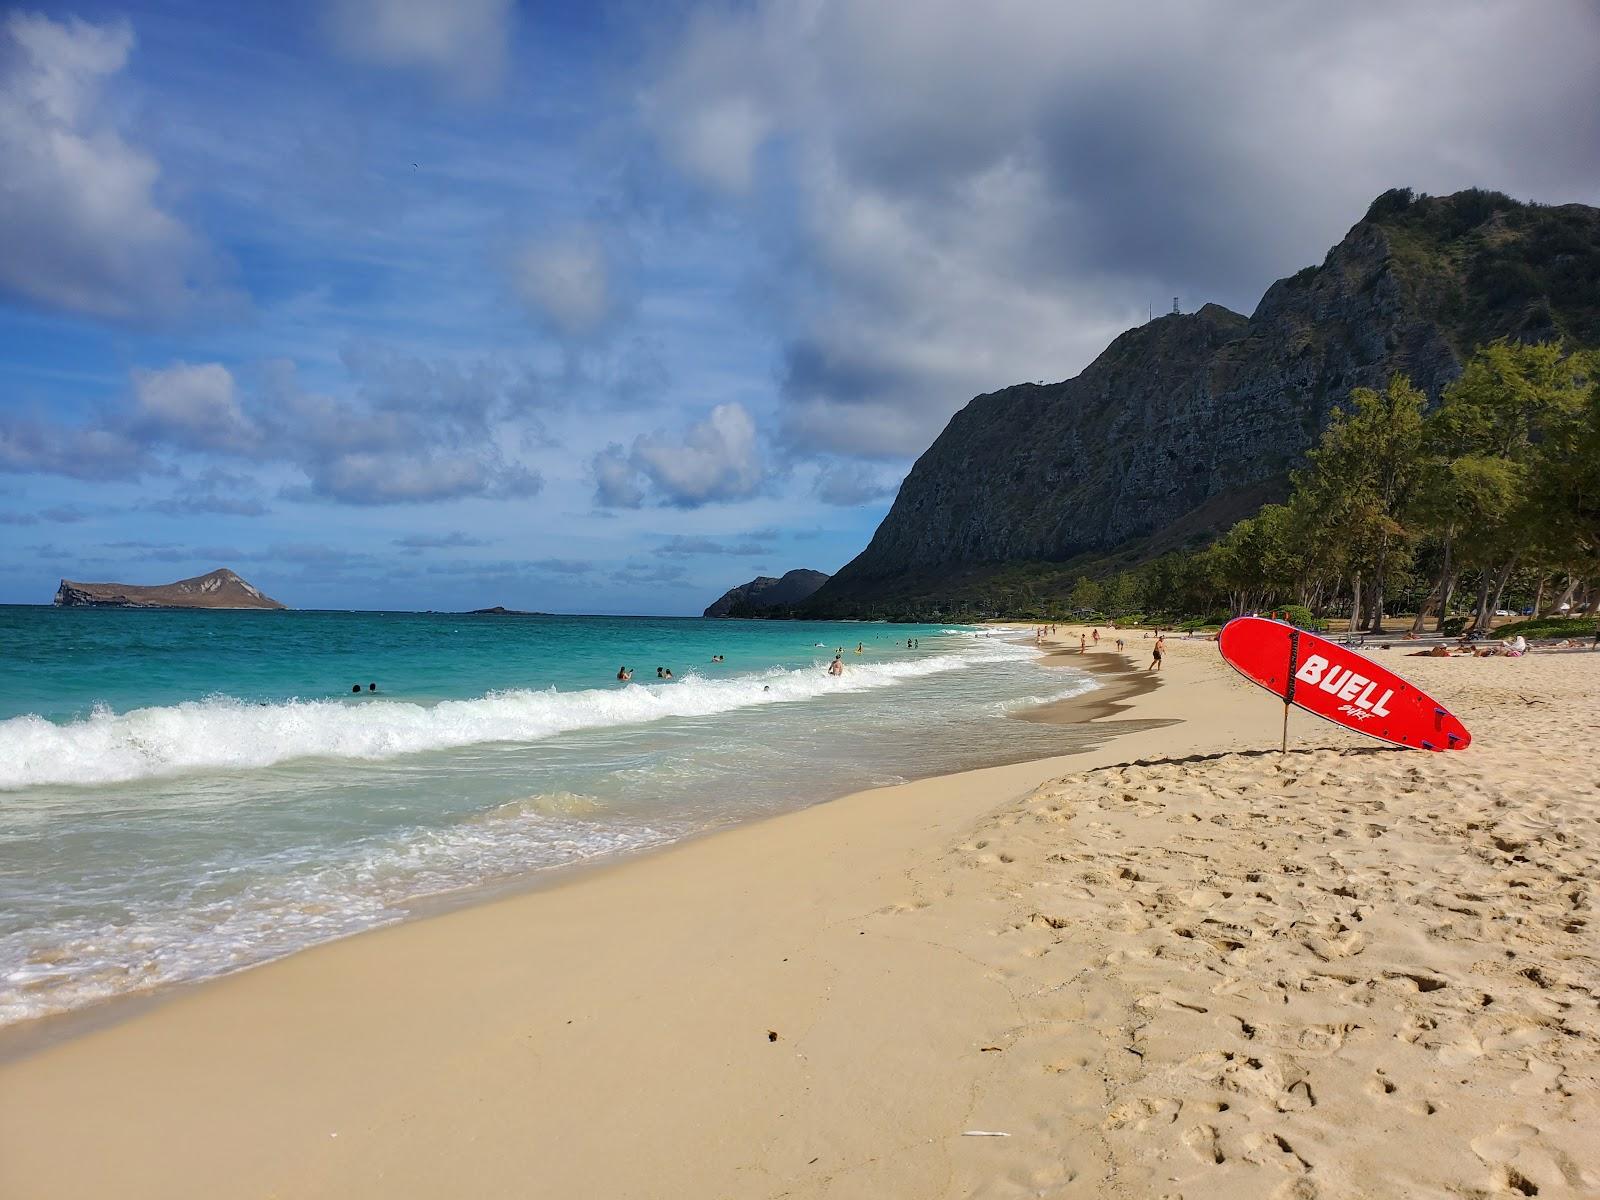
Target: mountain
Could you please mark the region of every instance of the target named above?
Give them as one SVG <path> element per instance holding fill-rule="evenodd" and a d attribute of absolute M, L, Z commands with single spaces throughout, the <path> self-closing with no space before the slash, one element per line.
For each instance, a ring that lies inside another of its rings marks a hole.
<path fill-rule="evenodd" d="M 752 616 L 767 615 L 773 610 L 793 607 L 810 598 L 830 578 L 826 573 L 797 568 L 779 578 L 760 576 L 745 584 L 732 588 L 704 611 L 704 617 Z"/>
<path fill-rule="evenodd" d="M 868 547 L 813 596 L 807 612 L 828 616 L 894 615 L 982 608 L 985 585 L 998 577 L 1045 570 L 1040 564 L 1130 562 L 1198 544 L 1287 491 L 1289 475 L 1354 386 L 1380 387 L 1398 370 L 1436 399 L 1475 346 L 1496 336 L 1600 345 L 1600 209 L 1582 205 L 1538 206 L 1479 189 L 1431 199 L 1402 189 L 1382 194 L 1323 262 L 1271 285 L 1249 318 L 1211 303 L 1188 315 L 1167 315 L 1121 335 L 1078 377 L 1050 385 L 1023 384 L 973 398 L 915 464 Z"/>
<path fill-rule="evenodd" d="M 265 595 L 229 569 L 218 569 L 203 575 L 165 585 L 146 586 L 109 583 L 82 583 L 62 579 L 53 603 L 61 607 L 80 606 L 134 608 L 283 609 L 287 606 Z"/>

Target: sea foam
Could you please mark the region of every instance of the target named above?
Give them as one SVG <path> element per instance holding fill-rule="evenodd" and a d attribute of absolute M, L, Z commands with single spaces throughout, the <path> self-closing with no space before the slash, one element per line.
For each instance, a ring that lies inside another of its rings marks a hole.
<path fill-rule="evenodd" d="M 844 676 L 828 676 L 821 665 L 711 680 L 693 673 L 676 682 L 573 691 L 515 689 L 493 692 L 477 698 L 424 704 L 392 699 L 302 700 L 263 705 L 225 696 L 118 713 L 101 707 L 85 718 L 60 725 L 32 714 L 0 722 L 0 792 L 42 785 L 102 785 L 202 771 L 252 770 L 303 758 L 375 760 L 498 742 L 527 743 L 574 731 L 641 724 L 669 718 L 709 716 L 764 705 L 808 701 L 831 695 L 887 687 L 984 661 L 1033 655 L 1021 648 L 976 638 L 960 652 L 893 664 L 848 663 Z"/>

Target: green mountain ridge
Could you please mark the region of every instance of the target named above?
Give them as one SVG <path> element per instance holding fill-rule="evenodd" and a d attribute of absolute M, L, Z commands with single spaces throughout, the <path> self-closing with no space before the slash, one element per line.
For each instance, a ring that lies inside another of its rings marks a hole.
<path fill-rule="evenodd" d="M 1122 334 L 1077 377 L 1050 385 L 1022 384 L 976 397 L 956 415 L 912 469 L 868 547 L 817 591 L 805 607 L 807 614 L 832 617 L 952 615 L 986 610 L 1019 587 L 1063 594 L 1072 579 L 1199 545 L 1288 491 L 1288 478 L 1353 387 L 1380 387 L 1401 371 L 1435 401 L 1475 346 L 1499 336 L 1526 341 L 1564 339 L 1574 346 L 1600 345 L 1600 209 L 1580 204 L 1541 207 L 1477 188 L 1444 197 L 1416 196 L 1404 189 L 1385 192 L 1321 263 L 1272 284 L 1248 318 L 1211 303 L 1192 314 L 1164 316 Z"/>

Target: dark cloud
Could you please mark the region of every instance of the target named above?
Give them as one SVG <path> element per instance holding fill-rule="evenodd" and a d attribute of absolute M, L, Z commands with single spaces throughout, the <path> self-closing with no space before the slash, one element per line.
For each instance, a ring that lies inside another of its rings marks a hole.
<path fill-rule="evenodd" d="M 977 6 L 957 0 L 883 0 L 803 6 L 760 0 L 750 6 L 699 5 L 643 95 L 642 113 L 667 158 L 773 251 L 760 289 L 784 345 L 778 437 L 790 454 L 901 458 L 916 454 L 971 395 L 1025 379 L 1058 379 L 1077 372 L 1116 334 L 1177 294 L 1188 311 L 1211 299 L 1248 311 L 1269 282 L 1319 259 L 1382 190 L 1406 184 L 1435 194 L 1478 185 L 1550 202 L 1600 199 L 1600 105 L 1595 104 L 1594 65 L 1600 58 L 1600 10 L 1586 0 L 1521 5 L 1296 1 L 1265 7 L 1239 0 Z"/>

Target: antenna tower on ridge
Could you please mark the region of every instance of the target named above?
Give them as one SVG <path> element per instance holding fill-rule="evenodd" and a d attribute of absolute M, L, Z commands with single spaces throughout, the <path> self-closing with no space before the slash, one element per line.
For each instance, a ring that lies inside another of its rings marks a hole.
<path fill-rule="evenodd" d="M 1173 299 L 1171 314 L 1174 315 L 1179 315 L 1180 311 L 1179 304 L 1179 298 L 1175 296 Z"/>

